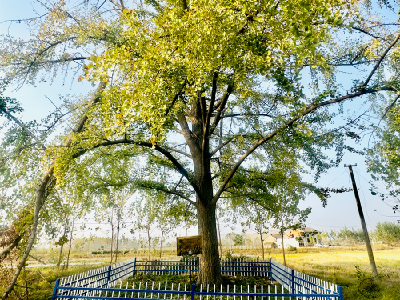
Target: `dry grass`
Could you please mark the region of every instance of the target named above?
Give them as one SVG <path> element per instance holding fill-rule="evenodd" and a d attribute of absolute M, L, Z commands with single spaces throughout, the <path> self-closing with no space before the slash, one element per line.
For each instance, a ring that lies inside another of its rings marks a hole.
<path fill-rule="evenodd" d="M 393 300 L 400 299 L 400 248 L 376 247 L 374 254 L 376 263 L 380 277 L 380 281 L 377 286 L 371 286 L 366 279 L 371 277 L 368 256 L 364 246 L 358 246 L 356 247 L 335 247 L 319 249 L 302 249 L 298 251 L 288 251 L 286 254 L 287 265 L 292 268 L 304 273 L 335 283 L 344 287 L 344 298 L 349 300 L 356 299 L 368 299 Z M 267 255 L 279 262 L 283 262 L 282 254 L 275 250 Z M 357 273 L 356 266 L 361 270 Z"/>
<path fill-rule="evenodd" d="M 344 295 L 346 300 L 372 299 L 383 300 L 400 300 L 400 247 L 396 248 L 379 245 L 374 247 L 374 251 L 376 262 L 380 276 L 379 289 L 374 291 L 374 286 L 363 285 L 364 279 L 368 277 L 370 273 L 368 257 L 364 246 L 297 249 L 296 251 L 286 251 L 286 257 L 288 266 L 304 273 L 335 283 L 344 287 Z M 45 299 L 51 292 L 56 278 L 69 274 L 82 272 L 83 269 L 100 267 L 94 265 L 76 267 L 66 271 L 45 268 L 29 270 L 27 276 L 32 285 L 31 296 L 29 299 Z M 232 251 L 234 255 L 249 255 L 262 259 L 261 251 L 257 249 L 240 249 Z M 265 254 L 266 260 L 270 257 L 279 262 L 283 262 L 281 250 L 277 249 L 268 249 Z M 108 255 L 84 256 L 86 255 L 75 253 L 73 261 L 80 261 L 83 257 L 105 262 L 109 259 Z M 125 260 L 135 256 L 139 259 L 144 259 L 148 257 L 145 253 L 139 255 L 135 254 L 121 255 L 121 260 Z M 163 257 L 171 260 L 177 258 L 174 251 L 166 253 Z M 360 272 L 357 274 L 355 266 L 359 266 Z"/>

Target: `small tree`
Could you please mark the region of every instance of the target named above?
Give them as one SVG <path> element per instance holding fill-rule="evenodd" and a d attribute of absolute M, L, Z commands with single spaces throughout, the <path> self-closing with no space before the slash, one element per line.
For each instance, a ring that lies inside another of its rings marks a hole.
<path fill-rule="evenodd" d="M 304 223 L 307 217 L 311 211 L 311 208 L 309 208 L 302 210 L 298 208 L 299 201 L 302 194 L 290 193 L 284 193 L 287 191 L 283 191 L 278 196 L 279 201 L 277 202 L 274 210 L 269 213 L 272 220 L 273 218 L 272 226 L 279 229 L 281 235 L 282 243 L 282 251 L 284 263 L 286 267 L 286 259 L 284 245 L 284 232 L 289 229 L 296 229 L 304 227 Z"/>
<path fill-rule="evenodd" d="M 245 208 L 246 214 L 244 223 L 243 221 L 241 226 L 245 226 L 256 232 L 259 235 L 261 244 L 262 256 L 263 261 L 265 260 L 264 247 L 264 235 L 268 233 L 268 227 L 267 227 L 270 217 L 268 212 L 259 205 L 253 202 L 252 202 L 247 206 Z"/>
<path fill-rule="evenodd" d="M 381 223 L 378 223 L 374 232 L 373 233 L 373 237 L 376 241 L 380 241 L 389 245 L 396 245 L 400 244 L 400 225 L 390 222 L 385 222 Z"/>

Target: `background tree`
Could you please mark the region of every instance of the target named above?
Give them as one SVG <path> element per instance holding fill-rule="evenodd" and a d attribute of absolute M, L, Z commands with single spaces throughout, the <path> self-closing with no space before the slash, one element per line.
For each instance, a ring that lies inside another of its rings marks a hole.
<path fill-rule="evenodd" d="M 268 230 L 269 216 L 270 214 L 266 211 L 259 205 L 253 203 L 250 207 L 248 205 L 247 209 L 244 223 L 243 221 L 241 226 L 245 226 L 256 232 L 259 235 L 260 239 L 262 254 L 262 260 L 265 261 L 264 246 L 264 236 L 268 233 L 269 229 Z"/>
<path fill-rule="evenodd" d="M 285 267 L 286 265 L 286 261 L 284 241 L 284 232 L 289 229 L 298 229 L 304 227 L 305 221 L 307 217 L 311 211 L 311 208 L 307 208 L 303 210 L 299 209 L 298 205 L 299 201 L 303 195 L 300 193 L 296 193 L 292 190 L 283 190 L 278 196 L 278 200 L 275 204 L 276 206 L 274 210 L 270 212 L 269 217 L 274 220 L 270 223 L 272 223 L 272 227 L 279 229 L 281 235 L 282 247 L 282 251 L 284 262 Z M 290 191 L 287 193 L 285 192 Z"/>

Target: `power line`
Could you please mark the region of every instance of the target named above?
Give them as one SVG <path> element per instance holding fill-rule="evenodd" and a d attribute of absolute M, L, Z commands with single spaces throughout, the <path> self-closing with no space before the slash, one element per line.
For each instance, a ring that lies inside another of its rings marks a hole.
<path fill-rule="evenodd" d="M 384 199 L 381 200 L 388 206 L 392 208 L 393 208 L 393 206 L 385 202 L 387 201 Z M 383 195 L 385 194 L 382 190 L 377 187 L 375 188 Z M 370 183 L 370 182 L 362 176 L 358 174 L 361 178 L 363 178 L 369 185 Z M 400 202 L 400 199 L 398 198 L 394 195 L 389 195 L 391 196 L 396 199 L 396 200 Z"/>
<path fill-rule="evenodd" d="M 314 225 L 324 227 L 340 228 L 348 228 L 347 226 L 337 226 L 321 225 L 313 223 L 309 223 L 310 225 Z M 354 227 L 359 228 L 361 227 L 359 226 L 349 226 L 349 228 L 354 228 Z"/>
<path fill-rule="evenodd" d="M 378 214 L 385 217 L 396 218 L 400 218 L 400 216 L 389 216 L 380 214 L 376 209 L 374 211 Z"/>

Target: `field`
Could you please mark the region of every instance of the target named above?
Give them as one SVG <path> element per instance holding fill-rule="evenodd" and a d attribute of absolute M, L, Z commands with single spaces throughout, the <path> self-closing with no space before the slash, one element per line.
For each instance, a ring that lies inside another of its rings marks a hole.
<path fill-rule="evenodd" d="M 365 299 L 396 300 L 400 299 L 400 248 L 395 248 L 381 247 L 374 250 L 375 259 L 380 277 L 380 283 L 376 286 L 371 284 L 370 278 L 369 263 L 368 256 L 363 246 L 355 247 L 342 247 L 318 248 L 301 249 L 296 251 L 286 251 L 287 266 L 307 274 L 335 283 L 344 287 L 344 298 L 349 300 L 356 299 Z M 275 250 L 267 254 L 271 258 L 283 264 L 282 254 Z"/>
<path fill-rule="evenodd" d="M 286 252 L 286 258 L 288 266 L 302 272 L 343 286 L 345 299 L 353 300 L 362 299 L 395 300 L 400 300 L 400 248 L 394 248 L 382 247 L 374 249 L 375 257 L 380 277 L 380 282 L 374 285 L 370 280 L 369 263 L 367 254 L 363 247 L 346 247 L 314 248 L 302 249 Z M 28 290 L 30 295 L 28 299 L 41 300 L 50 298 L 56 278 L 81 272 L 90 268 L 96 268 L 105 264 L 109 257 L 108 255 L 92 255 L 88 257 L 86 253 L 74 253 L 73 262 L 83 262 L 104 261 L 101 265 L 72 266 L 68 271 L 58 270 L 54 267 L 36 268 L 27 268 L 27 273 L 20 285 L 24 286 L 27 282 L 32 287 Z M 233 256 L 244 255 L 261 258 L 260 250 L 242 249 L 234 251 Z M 282 263 L 283 261 L 281 252 L 275 249 L 266 251 L 266 258 L 271 258 Z M 121 256 L 121 260 L 126 260 L 135 256 L 130 254 Z M 177 259 L 172 252 L 165 256 L 170 259 Z M 137 257 L 141 259 L 148 256 L 144 254 Z"/>

